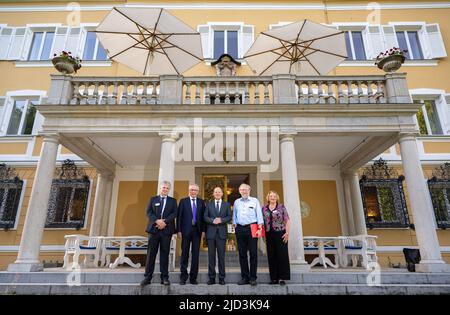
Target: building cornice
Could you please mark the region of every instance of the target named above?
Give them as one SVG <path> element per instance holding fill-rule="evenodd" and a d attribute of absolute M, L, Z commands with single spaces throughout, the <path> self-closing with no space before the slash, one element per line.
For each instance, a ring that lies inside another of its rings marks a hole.
<path fill-rule="evenodd" d="M 119 4 L 115 5 L 109 4 L 101 4 L 104 1 L 98 1 L 100 4 L 92 5 L 85 5 L 83 4 L 75 8 L 84 11 L 110 11 L 114 6 L 121 7 L 158 8 L 163 7 L 167 9 L 194 10 L 287 10 L 310 10 L 339 11 L 372 10 L 374 7 L 364 3 L 354 4 L 335 4 L 305 3 L 301 4 L 283 3 L 213 3 L 205 4 L 204 2 L 182 3 L 163 3 L 165 2 L 150 4 Z M 426 3 L 413 2 L 403 3 L 400 2 L 396 3 L 377 3 L 377 8 L 384 10 L 424 9 L 443 9 L 450 8 L 450 2 L 432 2 Z M 73 11 L 75 6 L 58 5 L 54 5 L 0 5 L 0 12 L 32 12 L 55 11 Z"/>
<path fill-rule="evenodd" d="M 59 118 L 93 118 L 95 117 L 104 118 L 106 113 L 108 117 L 183 117 L 265 117 L 270 116 L 274 117 L 311 116 L 330 117 L 343 116 L 374 117 L 414 115 L 417 111 L 421 104 L 357 104 L 341 105 L 337 104 L 327 105 L 323 104 L 319 105 L 309 104 L 291 104 L 285 105 L 281 104 L 253 105 L 237 106 L 233 104 L 229 105 L 198 105 L 194 104 L 186 105 L 84 105 L 37 105 L 40 113 L 46 117 Z"/>

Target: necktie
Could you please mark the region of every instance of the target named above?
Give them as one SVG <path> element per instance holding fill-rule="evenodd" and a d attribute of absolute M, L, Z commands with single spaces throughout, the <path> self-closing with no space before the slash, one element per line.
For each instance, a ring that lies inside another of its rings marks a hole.
<path fill-rule="evenodd" d="M 196 214 L 197 210 L 196 205 L 196 200 L 194 199 L 192 199 L 192 207 L 193 215 L 192 213 L 193 217 L 193 221 L 192 219 L 193 224 L 196 224 Z"/>
<path fill-rule="evenodd" d="M 163 216 L 165 205 L 165 197 L 162 197 L 161 200 L 161 218 L 163 218 Z"/>
<path fill-rule="evenodd" d="M 216 210 L 217 216 L 219 214 L 220 210 L 219 203 L 221 202 L 217 201 L 216 202 Z"/>

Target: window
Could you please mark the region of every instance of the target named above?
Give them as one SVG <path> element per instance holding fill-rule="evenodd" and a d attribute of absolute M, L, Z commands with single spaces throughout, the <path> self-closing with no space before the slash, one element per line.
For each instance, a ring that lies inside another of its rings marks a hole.
<path fill-rule="evenodd" d="M 439 135 L 443 134 L 443 133 L 436 106 L 436 102 L 433 100 L 415 100 L 414 102 L 423 104 L 416 115 L 419 128 L 421 135 Z"/>
<path fill-rule="evenodd" d="M 55 33 L 54 31 L 46 31 L 42 32 L 34 32 L 30 51 L 28 60 L 32 61 L 39 60 L 48 60 L 52 57 L 51 54 L 51 50 Z"/>
<path fill-rule="evenodd" d="M 418 31 L 396 31 L 397 40 L 399 45 L 400 49 L 407 50 L 405 57 L 408 59 L 424 59 L 419 39 Z"/>
<path fill-rule="evenodd" d="M 231 30 L 224 30 L 220 31 L 216 30 L 214 33 L 214 59 L 218 59 L 222 54 L 227 54 L 231 55 L 234 59 L 238 59 L 238 40 L 237 31 Z"/>
<path fill-rule="evenodd" d="M 347 50 L 347 54 L 348 56 L 347 60 L 366 60 L 366 56 L 365 51 L 363 38 L 362 33 L 362 31 L 346 31 L 345 34 L 345 38 Z"/>
<path fill-rule="evenodd" d="M 23 185 L 23 181 L 19 179 L 14 169 L 10 167 L 5 164 L 0 164 L 0 228 L 5 229 L 10 229 L 14 227 L 16 221 L 17 213 L 19 208 Z"/>
<path fill-rule="evenodd" d="M 450 227 L 450 163 L 445 163 L 435 170 L 434 169 L 432 178 L 428 180 L 428 185 L 431 197 L 435 215 L 437 226 L 441 228 L 445 229 Z"/>
<path fill-rule="evenodd" d="M 46 223 L 46 228 L 74 228 L 79 229 L 84 226 L 90 185 L 90 181 L 83 171 L 78 168 L 72 160 L 65 160 L 59 172 L 59 178 L 53 180 L 52 184 Z"/>
<path fill-rule="evenodd" d="M 7 131 L 7 135 L 28 135 L 32 134 L 33 128 L 34 123 L 36 115 L 36 109 L 35 105 L 38 104 L 38 100 L 28 99 L 16 99 L 13 103 L 11 114 Z"/>
<path fill-rule="evenodd" d="M 405 177 L 401 176 L 396 178 L 396 171 L 388 167 L 386 162 L 381 158 L 370 167 L 366 168 L 360 182 L 361 192 L 367 228 L 397 228 L 408 227 L 409 223 L 402 183 Z"/>
<path fill-rule="evenodd" d="M 93 31 L 88 31 L 86 37 L 85 45 L 84 47 L 83 60 L 108 60 L 108 58 L 106 52 L 99 41 L 97 37 Z"/>
<path fill-rule="evenodd" d="M 243 58 L 245 53 L 253 43 L 253 26 L 249 25 L 245 25 L 242 23 L 209 23 L 205 25 L 199 25 L 198 30 L 201 36 L 204 59 L 217 59 L 224 53 L 231 55 L 235 59 Z"/>

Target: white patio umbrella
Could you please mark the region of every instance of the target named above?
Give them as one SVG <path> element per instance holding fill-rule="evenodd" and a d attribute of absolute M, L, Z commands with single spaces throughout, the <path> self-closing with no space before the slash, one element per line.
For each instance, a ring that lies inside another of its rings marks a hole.
<path fill-rule="evenodd" d="M 202 60 L 202 50 L 200 34 L 189 26 L 165 10 L 157 8 L 118 8 L 114 7 L 96 29 L 97 36 L 110 58 L 146 75 L 173 74 L 181 74 Z"/>
<path fill-rule="evenodd" d="M 309 75 L 323 75 L 329 72 L 347 57 L 345 38 L 344 32 L 308 20 L 304 20 L 273 29 L 261 32 L 257 39 L 247 52 L 244 57 L 250 67 L 259 75 L 284 74 Z"/>

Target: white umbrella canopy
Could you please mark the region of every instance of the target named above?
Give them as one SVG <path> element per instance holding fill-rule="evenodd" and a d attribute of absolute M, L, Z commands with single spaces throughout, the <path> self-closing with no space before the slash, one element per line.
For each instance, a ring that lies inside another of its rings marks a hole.
<path fill-rule="evenodd" d="M 176 74 L 181 74 L 203 60 L 202 55 L 201 37 L 199 33 L 164 9 L 156 8 L 118 8 L 114 7 L 96 29 L 96 35 L 111 59 L 121 63 L 145 75 Z"/>
<path fill-rule="evenodd" d="M 344 32 L 308 20 L 304 20 L 274 29 L 261 32 L 257 39 L 247 52 L 244 57 L 250 67 L 259 75 L 285 74 L 308 75 L 325 75 L 333 69 L 347 57 L 347 53 Z"/>

